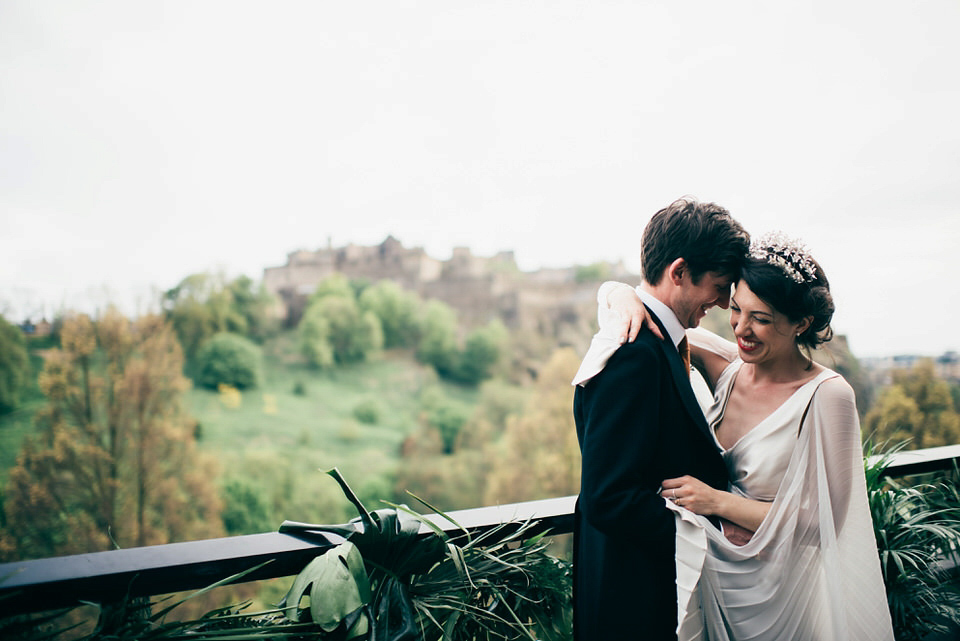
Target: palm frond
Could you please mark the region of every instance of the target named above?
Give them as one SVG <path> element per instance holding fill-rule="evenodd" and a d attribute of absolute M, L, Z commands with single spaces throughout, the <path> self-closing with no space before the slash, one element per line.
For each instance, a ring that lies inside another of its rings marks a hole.
<path fill-rule="evenodd" d="M 960 498 L 956 482 L 923 483 L 905 486 L 883 475 L 894 454 L 906 445 L 902 443 L 877 454 L 869 446 L 865 466 L 869 502 L 890 611 L 899 641 L 915 641 L 932 632 L 942 632 L 948 624 L 960 624 L 960 595 L 946 571 L 945 560 L 957 563 L 960 546 Z"/>

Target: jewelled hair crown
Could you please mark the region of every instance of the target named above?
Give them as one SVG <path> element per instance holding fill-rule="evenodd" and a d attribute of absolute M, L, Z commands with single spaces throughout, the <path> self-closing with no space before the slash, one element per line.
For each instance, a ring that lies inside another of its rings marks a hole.
<path fill-rule="evenodd" d="M 792 239 L 779 232 L 773 232 L 765 235 L 751 243 L 750 256 L 781 268 L 789 278 L 798 283 L 812 282 L 816 277 L 816 268 L 811 256 L 803 243 L 798 240 Z"/>

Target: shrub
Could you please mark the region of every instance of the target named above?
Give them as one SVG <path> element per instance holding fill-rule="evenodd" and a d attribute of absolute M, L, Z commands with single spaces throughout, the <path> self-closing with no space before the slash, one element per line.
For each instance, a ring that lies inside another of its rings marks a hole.
<path fill-rule="evenodd" d="M 227 534 L 231 536 L 250 534 L 269 531 L 275 528 L 275 523 L 269 512 L 268 501 L 262 489 L 258 486 L 246 481 L 238 480 L 231 480 L 223 489 L 223 495 L 225 507 L 221 515 Z"/>
<path fill-rule="evenodd" d="M 417 358 L 420 362 L 432 366 L 440 376 L 448 377 L 457 370 L 459 359 L 459 352 L 457 342 L 457 320 L 455 311 L 447 305 L 439 301 L 431 300 L 425 306 L 422 321 L 420 342 L 416 351 Z"/>
<path fill-rule="evenodd" d="M 329 338 L 330 332 L 330 325 L 317 307 L 313 306 L 308 308 L 298 327 L 300 350 L 303 355 L 312 366 L 319 368 L 328 368 L 334 364 L 334 352 Z"/>
<path fill-rule="evenodd" d="M 438 431 L 443 442 L 444 454 L 452 454 L 460 431 L 469 418 L 467 412 L 458 405 L 451 403 L 443 403 L 431 409 L 428 414 L 427 419 L 429 425 Z"/>
<path fill-rule="evenodd" d="M 339 364 L 362 361 L 383 347 L 383 331 L 378 318 L 371 312 L 362 312 L 354 298 L 331 294 L 316 299 L 309 306 L 301 323 L 301 349 L 313 366 L 328 367 L 335 362 Z"/>
<path fill-rule="evenodd" d="M 499 361 L 509 337 L 507 329 L 498 321 L 494 321 L 484 327 L 479 328 L 473 331 L 467 336 L 464 349 L 460 357 L 455 379 L 465 383 L 475 385 L 486 379 L 490 378 L 494 367 Z"/>
<path fill-rule="evenodd" d="M 380 321 L 383 329 L 385 348 L 412 347 L 416 345 L 420 335 L 420 311 L 422 303 L 416 293 L 407 291 L 392 281 L 383 280 L 365 289 L 358 299 L 363 310 L 373 312 Z"/>
<path fill-rule="evenodd" d="M 381 414 L 381 409 L 379 404 L 373 400 L 366 400 L 357 404 L 353 409 L 353 415 L 359 422 L 370 425 L 374 425 L 379 422 Z"/>
<path fill-rule="evenodd" d="M 197 357 L 197 381 L 201 386 L 215 390 L 221 385 L 228 385 L 240 389 L 254 388 L 259 384 L 260 372 L 261 350 L 251 341 L 237 334 L 219 333 L 210 338 L 201 348 Z"/>

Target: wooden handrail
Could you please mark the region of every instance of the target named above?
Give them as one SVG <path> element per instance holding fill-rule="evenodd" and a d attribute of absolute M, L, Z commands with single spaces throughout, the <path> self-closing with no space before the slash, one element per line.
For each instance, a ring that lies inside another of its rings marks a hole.
<path fill-rule="evenodd" d="M 275 532 L 92 553 L 0 564 L 0 616 L 47 610 L 78 605 L 82 602 L 108 603 L 127 597 L 141 597 L 202 588 L 266 562 L 264 566 L 241 579 L 248 581 L 296 575 L 309 561 L 344 539 L 336 534 L 308 530 L 297 534 Z M 555 498 L 448 512 L 449 520 L 436 514 L 424 517 L 452 537 L 462 533 L 463 529 L 476 535 L 509 522 L 538 521 L 537 531 L 564 534 L 572 532 L 576 496 Z M 896 453 L 885 471 L 886 476 L 897 477 L 948 469 L 960 464 L 960 444 L 942 447 Z M 425 523 L 420 530 L 420 536 L 429 536 L 432 531 Z"/>

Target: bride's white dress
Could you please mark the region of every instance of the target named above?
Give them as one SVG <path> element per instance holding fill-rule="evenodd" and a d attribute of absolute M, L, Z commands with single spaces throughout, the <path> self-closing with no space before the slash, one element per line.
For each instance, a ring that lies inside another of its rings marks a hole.
<path fill-rule="evenodd" d="M 731 491 L 753 499 L 773 502 L 770 511 L 749 543 L 739 547 L 730 543 L 708 520 L 667 502 L 677 515 L 678 593 L 681 609 L 680 640 L 871 641 L 894 639 L 867 500 L 859 425 L 852 388 L 836 373 L 826 368 L 730 448 L 722 451 L 731 476 Z M 724 356 L 730 362 L 716 384 L 713 403 L 704 411 L 712 428 L 720 422 L 741 364 L 733 344 L 702 330 L 687 331 L 691 343 Z"/>
<path fill-rule="evenodd" d="M 757 500 L 772 501 L 771 509 L 750 541 L 741 547 L 730 543 L 710 521 L 664 499 L 667 507 L 675 513 L 677 528 L 677 589 L 679 612 L 678 637 L 682 641 L 894 641 L 867 497 L 859 423 L 853 390 L 838 373 L 825 369 L 731 447 L 722 451 L 731 477 L 730 491 Z M 736 345 L 700 328 L 686 331 L 690 344 L 723 356 L 729 363 L 717 381 L 712 399 L 704 381 L 694 372 L 691 380 L 708 422 L 714 429 L 721 420 L 741 366 Z M 609 282 L 598 291 L 600 330 L 595 336 L 573 383 L 582 384 L 601 370 L 609 357 L 619 348 L 621 318 L 606 305 Z"/>

